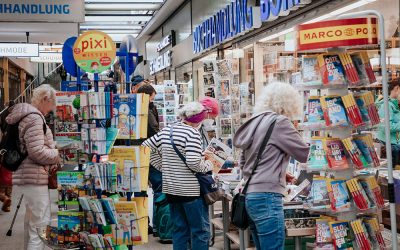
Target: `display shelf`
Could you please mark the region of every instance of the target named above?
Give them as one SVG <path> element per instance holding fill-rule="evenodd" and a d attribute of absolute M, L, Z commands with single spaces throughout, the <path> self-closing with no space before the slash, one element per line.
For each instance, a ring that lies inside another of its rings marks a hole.
<path fill-rule="evenodd" d="M 42 227 L 37 227 L 36 230 L 37 234 L 42 242 L 46 245 L 45 246 L 51 249 L 58 250 L 79 250 L 81 246 L 79 242 L 75 244 L 69 243 L 71 244 L 66 245 L 54 244 L 50 242 L 46 235 L 47 225 Z"/>
<path fill-rule="evenodd" d="M 224 228 L 223 223 L 223 219 L 221 218 L 213 218 L 215 219 L 211 219 L 211 223 L 217 228 L 222 230 Z"/>
<path fill-rule="evenodd" d="M 295 229 L 286 229 L 286 236 L 291 237 L 308 236 L 310 236 L 315 235 L 316 229 L 314 228 L 297 228 Z"/>
<path fill-rule="evenodd" d="M 373 207 L 365 210 L 361 210 L 354 206 L 353 206 L 348 209 L 337 211 L 332 211 L 332 209 L 331 208 L 327 208 L 315 209 L 313 207 L 309 206 L 308 208 L 310 212 L 320 214 L 324 214 L 334 216 L 357 213 L 358 215 L 363 214 L 374 214 L 378 212 L 378 211 L 389 207 L 389 203 L 387 202 L 386 202 L 383 208 Z"/>
<path fill-rule="evenodd" d="M 327 89 L 344 89 L 348 88 L 348 84 L 330 84 L 312 85 L 306 85 L 297 84 L 293 85 L 297 90 L 302 91 L 316 90 Z"/>
<path fill-rule="evenodd" d="M 353 163 L 349 162 L 350 168 L 344 169 L 332 169 L 327 166 L 323 166 L 323 167 L 317 169 L 315 168 L 310 168 L 307 163 L 299 163 L 299 167 L 303 170 L 304 170 L 308 172 L 318 172 L 322 171 L 331 172 L 337 172 L 352 171 L 354 177 L 354 174 L 360 175 L 363 173 L 358 173 L 357 172 L 361 171 L 365 171 L 378 170 L 379 168 L 386 167 L 387 163 L 387 160 L 383 159 L 384 160 L 380 160 L 380 166 L 376 167 L 372 164 L 369 164 L 368 166 L 361 169 L 357 169 Z"/>
<path fill-rule="evenodd" d="M 303 131 L 330 131 L 347 129 L 358 130 L 372 130 L 378 128 L 379 125 L 372 125 L 368 123 L 354 127 L 354 126 L 350 124 L 346 125 L 340 124 L 331 126 L 327 126 L 324 124 L 299 123 L 298 122 L 297 128 L 298 130 Z"/>
<path fill-rule="evenodd" d="M 237 245 L 240 245 L 240 239 L 239 232 L 235 231 L 231 231 L 227 233 L 226 234 L 226 235 L 231 241 Z"/>

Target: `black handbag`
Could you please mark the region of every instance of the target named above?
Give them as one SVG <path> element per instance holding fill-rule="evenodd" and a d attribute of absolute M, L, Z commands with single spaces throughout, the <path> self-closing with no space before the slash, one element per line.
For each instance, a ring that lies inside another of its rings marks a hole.
<path fill-rule="evenodd" d="M 186 159 L 178 149 L 175 144 L 173 138 L 173 125 L 171 125 L 170 132 L 170 141 L 173 148 L 176 153 L 181 159 L 189 169 L 194 174 L 198 181 L 200 186 L 200 194 L 204 199 L 206 203 L 206 204 L 211 205 L 222 198 L 224 193 L 223 192 L 218 186 L 213 177 L 211 171 L 206 173 L 197 173 L 190 169 L 186 163 Z"/>
<path fill-rule="evenodd" d="M 259 149 L 255 163 L 253 167 L 252 172 L 247 181 L 242 191 L 235 195 L 232 202 L 231 209 L 232 214 L 231 217 L 231 223 L 240 229 L 245 230 L 249 225 L 249 221 L 248 216 L 245 205 L 245 199 L 248 186 L 253 175 L 255 171 L 267 144 L 270 138 L 272 132 L 275 125 L 276 118 L 271 124 L 261 145 Z"/>

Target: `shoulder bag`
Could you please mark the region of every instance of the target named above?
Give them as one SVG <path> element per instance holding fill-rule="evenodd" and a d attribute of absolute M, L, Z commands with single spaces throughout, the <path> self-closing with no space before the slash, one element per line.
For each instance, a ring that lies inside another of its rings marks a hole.
<path fill-rule="evenodd" d="M 248 179 L 242 191 L 235 195 L 232 202 L 231 209 L 232 213 L 231 218 L 231 223 L 240 229 L 245 229 L 249 226 L 249 221 L 248 216 L 245 205 L 245 199 L 248 186 L 253 175 L 255 171 L 267 144 L 270 138 L 272 132 L 275 125 L 276 118 L 271 124 L 259 149 L 256 160 L 253 167 L 251 174 Z"/>
<path fill-rule="evenodd" d="M 173 148 L 177 155 L 178 155 L 188 168 L 196 177 L 199 183 L 200 187 L 200 194 L 204 199 L 207 204 L 210 205 L 214 204 L 215 202 L 221 199 L 223 195 L 223 191 L 219 188 L 212 175 L 210 172 L 206 173 L 197 173 L 190 169 L 188 165 L 187 164 L 186 159 L 178 149 L 175 144 L 173 138 L 173 125 L 171 125 L 170 132 L 170 141 Z"/>

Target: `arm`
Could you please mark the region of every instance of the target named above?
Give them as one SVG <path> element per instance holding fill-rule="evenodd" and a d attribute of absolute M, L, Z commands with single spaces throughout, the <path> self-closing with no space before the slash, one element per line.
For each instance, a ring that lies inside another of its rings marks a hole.
<path fill-rule="evenodd" d="M 156 114 L 149 112 L 148 119 L 148 135 L 152 136 L 153 135 L 159 132 L 159 124 L 155 116 Z"/>
<path fill-rule="evenodd" d="M 299 133 L 294 127 L 288 118 L 283 118 L 285 119 L 277 121 L 276 125 L 272 134 L 277 136 L 273 136 L 275 140 L 272 139 L 272 143 L 282 150 L 282 151 L 291 156 L 299 162 L 304 163 L 307 161 L 309 153 L 309 146 L 305 143 L 303 139 Z"/>
<path fill-rule="evenodd" d="M 389 103 L 389 107 L 390 121 L 389 119 L 390 127 L 390 132 L 392 133 L 396 132 L 400 132 L 400 120 L 398 121 L 397 122 L 394 118 L 394 109 L 395 109 L 394 105 L 390 102 Z M 381 119 L 384 119 L 384 106 L 382 103 L 379 109 L 379 115 Z M 384 127 L 383 123 L 382 125 L 381 123 L 382 128 Z"/>
<path fill-rule="evenodd" d="M 25 146 L 28 153 L 28 157 L 38 164 L 43 165 L 51 165 L 59 163 L 59 153 L 57 149 L 51 149 L 44 145 L 45 135 L 43 129 L 43 124 L 44 122 L 42 118 L 38 119 L 35 114 L 35 117 L 31 118 L 27 128 L 23 136 L 25 142 Z"/>
<path fill-rule="evenodd" d="M 157 170 L 161 171 L 162 167 L 162 157 L 159 151 L 160 141 L 160 136 L 158 132 L 157 134 L 152 137 L 151 137 L 143 142 L 142 145 L 145 146 L 149 147 L 151 151 L 150 157 L 150 161 L 151 165 L 155 167 Z"/>
<path fill-rule="evenodd" d="M 201 137 L 199 133 L 195 133 L 191 138 L 187 138 L 185 150 L 186 160 L 187 165 L 192 171 L 197 172 L 203 173 L 208 171 L 208 170 L 204 163 L 202 159 L 202 144 Z"/>

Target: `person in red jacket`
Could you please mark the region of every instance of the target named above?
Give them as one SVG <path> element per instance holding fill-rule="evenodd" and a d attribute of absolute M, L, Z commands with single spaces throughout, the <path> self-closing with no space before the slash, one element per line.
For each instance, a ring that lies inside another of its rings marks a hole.
<path fill-rule="evenodd" d="M 12 172 L 0 165 L 0 200 L 3 204 L 1 209 L 5 212 L 10 212 L 11 203 L 12 187 Z M 10 108 L 14 105 L 14 101 L 10 101 L 8 105 L 8 108 L 1 114 L 0 121 L 0 127 L 2 135 L 5 133 L 7 126 L 5 119 L 9 113 L 9 108 Z"/>

